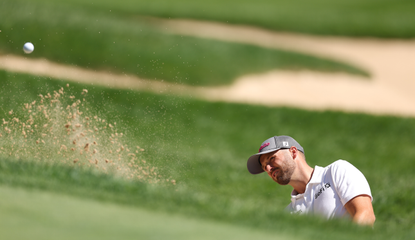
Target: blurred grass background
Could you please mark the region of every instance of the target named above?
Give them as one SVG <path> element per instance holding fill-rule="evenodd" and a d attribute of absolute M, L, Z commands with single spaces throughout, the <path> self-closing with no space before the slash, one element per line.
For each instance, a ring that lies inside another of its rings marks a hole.
<path fill-rule="evenodd" d="M 415 34 L 415 26 L 412 15 L 415 11 L 415 2 L 405 0 L 339 0 L 335 1 L 323 0 L 308 1 L 304 0 L 259 0 L 255 1 L 245 0 L 211 0 L 207 1 L 181 0 L 155 0 L 151 1 L 139 0 L 121 0 L 117 1 L 105 0 L 98 1 L 66 0 L 65 3 L 58 3 L 64 6 L 82 6 L 88 9 L 102 10 L 108 14 L 118 13 L 124 16 L 146 15 L 167 18 L 186 18 L 215 21 L 229 23 L 252 25 L 273 30 L 326 35 L 336 35 L 361 37 L 366 36 L 388 38 L 413 38 Z M 55 0 L 35 0 L 36 2 L 55 3 Z"/>
<path fill-rule="evenodd" d="M 163 32 L 154 27 L 151 22 L 129 15 L 114 11 L 101 11 L 76 5 L 68 5 L 60 3 L 53 3 L 47 4 L 40 1 L 5 0 L 0 3 L 0 14 L 3 19 L 0 23 L 1 34 L 0 43 L 0 53 L 22 54 L 22 47 L 25 42 L 30 41 L 35 45 L 35 51 L 27 58 L 46 58 L 60 63 L 79 66 L 84 68 L 104 70 L 120 73 L 132 74 L 150 80 L 160 80 L 182 84 L 209 86 L 230 84 L 237 78 L 246 74 L 260 73 L 276 69 L 289 69 L 293 70 L 304 69 L 331 72 L 344 72 L 366 76 L 371 75 L 366 70 L 353 65 L 298 53 L 279 50 L 272 50 L 245 44 L 240 44 L 169 34 Z"/>
<path fill-rule="evenodd" d="M 4 216 L 1 233 L 16 239 L 44 239 L 66 234 L 71 237 L 92 239 L 98 237 L 122 236 L 126 239 L 144 235 L 149 239 L 160 237 L 182 239 L 197 236 L 174 232 L 187 229 L 186 218 L 192 219 L 196 229 L 210 221 L 222 225 L 236 227 L 223 235 L 239 232 L 241 228 L 254 233 L 261 231 L 266 237 L 272 234 L 283 238 L 356 239 L 413 239 L 415 235 L 412 225 L 415 220 L 415 212 L 411 207 L 415 199 L 412 175 L 415 151 L 413 147 L 415 119 L 327 111 L 317 112 L 286 108 L 276 108 L 238 104 L 204 102 L 189 98 L 113 89 L 87 85 L 71 84 L 71 90 L 76 96 L 86 87 L 89 91 L 89 111 L 97 113 L 111 123 L 116 121 L 128 139 L 146 149 L 142 156 L 147 161 L 160 169 L 161 173 L 177 180 L 177 185 L 159 186 L 123 179 L 86 169 L 2 156 L 0 163 L 0 191 L 7 197 L 0 201 L 0 210 Z M 169 18 L 191 18 L 241 24 L 248 24 L 269 29 L 331 35 L 366 36 L 392 38 L 412 38 L 414 31 L 413 11 L 415 5 L 410 1 L 281 1 L 150 1 L 85 1 L 69 0 L 64 3 L 48 0 L 24 1 L 0 1 L 0 54 L 22 54 L 23 43 L 31 40 L 35 45 L 35 51 L 27 58 L 47 58 L 57 62 L 86 68 L 133 74 L 147 78 L 194 85 L 227 85 L 240 75 L 276 69 L 309 69 L 323 71 L 341 71 L 366 76 L 370 74 L 360 67 L 296 53 L 273 50 L 247 45 L 172 35 L 153 29 L 151 23 L 144 21 L 140 16 L 153 16 Z M 246 160 L 264 139 L 281 134 L 293 135 L 305 148 L 310 165 L 325 166 L 340 158 L 350 161 L 364 173 L 371 185 L 377 222 L 374 229 L 360 228 L 341 220 L 325 221 L 306 216 L 293 216 L 282 211 L 289 202 L 290 189 L 278 186 L 263 175 L 253 176 L 246 171 Z M 55 91 L 67 83 L 60 80 L 0 71 L 0 118 L 8 119 L 8 113 L 12 108 L 17 115 L 24 104 L 37 99 L 37 94 Z M 154 213 L 154 223 L 177 224 L 167 230 L 161 226 L 157 233 L 151 234 L 151 228 L 134 230 L 140 223 L 129 225 L 128 221 L 137 221 L 134 216 L 122 214 L 116 216 L 118 223 L 101 225 L 107 216 L 119 210 L 118 206 L 129 208 L 138 215 L 145 217 L 150 213 L 140 212 L 143 208 Z M 91 218 L 74 218 L 69 212 L 80 214 L 92 205 L 97 205 Z M 223 231 L 217 226 L 213 226 L 211 232 L 198 238 L 217 239 L 216 231 Z M 24 223 L 25 234 L 17 235 L 14 227 Z M 44 203 L 56 202 L 55 206 L 40 205 L 46 194 L 48 200 Z M 9 141 L 3 124 L 1 142 Z M 179 220 L 170 220 L 170 214 L 178 214 Z M 100 227 L 105 227 L 106 236 L 100 233 Z M 71 220 L 79 221 L 80 225 L 71 225 Z M 70 204 L 78 206 L 68 211 Z M 119 234 L 120 229 L 125 229 L 125 234 Z M 61 212 L 55 216 L 49 211 Z"/>

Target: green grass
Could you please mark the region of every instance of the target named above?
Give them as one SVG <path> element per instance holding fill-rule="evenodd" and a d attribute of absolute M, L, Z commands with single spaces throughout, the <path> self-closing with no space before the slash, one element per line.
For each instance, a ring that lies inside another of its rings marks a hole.
<path fill-rule="evenodd" d="M 339 0 L 335 1 L 323 0 L 310 1 L 302 0 L 289 1 L 285 0 L 261 0 L 257 1 L 243 0 L 213 0 L 205 1 L 177 0 L 173 1 L 167 0 L 141 1 L 128 0 L 112 1 L 108 0 L 94 1 L 68 0 L 64 3 L 82 5 L 86 7 L 99 8 L 105 11 L 118 12 L 131 15 L 147 15 L 168 18 L 190 18 L 240 24 L 246 24 L 279 31 L 301 32 L 315 34 L 357 36 L 357 37 L 370 36 L 389 38 L 415 38 L 415 24 L 413 20 L 413 14 L 415 10 L 415 5 L 414 1 L 396 0 Z M 36 0 L 40 2 L 53 2 L 50 0 Z"/>
<path fill-rule="evenodd" d="M 415 186 L 412 180 L 415 151 L 413 147 L 415 124 L 415 119 L 332 112 L 313 112 L 295 109 L 265 107 L 223 103 L 209 103 L 181 97 L 156 95 L 148 93 L 109 89 L 71 84 L 70 90 L 76 94 L 86 87 L 89 91 L 87 102 L 90 111 L 95 111 L 109 122 L 117 121 L 117 126 L 125 132 L 126 140 L 136 143 L 146 149 L 141 156 L 150 164 L 157 167 L 161 174 L 172 177 L 177 181 L 176 185 L 153 185 L 143 182 L 133 181 L 94 171 L 73 166 L 45 163 L 21 159 L 17 160 L 3 155 L 0 167 L 0 183 L 9 186 L 36 189 L 89 199 L 177 214 L 194 218 L 205 219 L 238 226 L 249 226 L 261 231 L 277 233 L 300 238 L 341 239 L 409 239 L 414 236 L 413 224 L 415 216 L 412 206 L 415 196 L 412 190 Z M 358 228 L 344 221 L 324 221 L 304 216 L 292 216 L 282 211 L 289 202 L 290 187 L 279 186 L 263 175 L 253 176 L 246 171 L 246 159 L 257 150 L 259 144 L 270 136 L 287 134 L 296 138 L 305 149 L 309 165 L 325 166 L 340 158 L 349 161 L 362 171 L 370 183 L 374 199 L 373 203 L 377 219 L 375 230 Z M 64 86 L 65 82 L 18 74 L 2 72 L 0 76 L 2 87 L 0 94 L 3 99 L 0 117 L 8 119 L 8 109 L 14 109 L 15 115 L 19 113 L 23 103 L 33 101 L 39 93 L 49 92 Z M 2 128 L 2 141 L 8 141 Z"/>
<path fill-rule="evenodd" d="M 112 239 L 231 239 L 250 239 L 257 238 L 292 239 L 297 238 L 278 235 L 272 232 L 268 232 L 221 223 L 151 211 L 109 203 L 71 197 L 52 193 L 33 190 L 29 191 L 23 189 L 0 186 L 0 193 L 2 197 L 0 204 L 0 213 L 2 217 L 0 221 L 0 230 L 4 239 L 12 239 L 16 240 L 23 239 L 97 239 L 101 240 Z M 30 206 L 26 200 L 30 198 Z"/>
<path fill-rule="evenodd" d="M 370 74 L 362 69 L 352 65 L 292 52 L 267 49 L 250 45 L 224 42 L 177 35 L 171 35 L 155 29 L 153 25 L 139 18 L 114 12 L 102 11 L 78 5 L 47 4 L 30 1 L 10 0 L 0 2 L 0 14 L 2 18 L 0 25 L 0 53 L 5 54 L 11 53 L 24 56 L 28 58 L 46 58 L 59 63 L 78 66 L 89 69 L 106 70 L 113 72 L 136 75 L 143 78 L 153 80 L 162 80 L 175 83 L 193 85 L 228 85 L 244 74 L 261 73 L 276 69 L 288 69 L 292 70 L 307 69 L 319 71 L 342 72 L 366 76 Z M 25 55 L 22 50 L 23 44 L 30 40 L 35 46 L 34 52 L 29 55 Z"/>

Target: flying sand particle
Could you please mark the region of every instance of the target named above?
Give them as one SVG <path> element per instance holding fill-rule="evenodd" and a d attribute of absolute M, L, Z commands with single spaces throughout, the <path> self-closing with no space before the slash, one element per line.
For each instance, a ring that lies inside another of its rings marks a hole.
<path fill-rule="evenodd" d="M 88 115 L 88 108 L 84 107 L 80 100 L 76 100 L 75 95 L 66 93 L 61 87 L 58 91 L 53 91 L 53 96 L 49 93 L 43 95 L 39 93 L 40 101 L 35 100 L 24 104 L 22 114 L 18 114 L 19 118 L 11 116 L 13 122 L 9 123 L 5 118 L 3 121 L 4 132 L 10 135 L 3 136 L 0 132 L 0 137 L 9 137 L 10 141 L 14 138 L 15 140 L 29 144 L 23 146 L 24 151 L 11 147 L 7 153 L 0 153 L 18 158 L 22 158 L 22 154 L 26 154 L 28 159 L 34 156 L 38 160 L 54 161 L 65 164 L 73 163 L 79 163 L 76 167 L 93 167 L 88 162 L 108 175 L 108 171 L 120 176 L 132 178 L 149 183 L 153 184 L 161 181 L 161 175 L 156 172 L 156 168 L 142 167 L 147 161 L 137 159 L 139 152 L 144 150 L 137 146 L 136 154 L 130 152 L 128 146 L 120 141 L 116 137 L 125 135 L 122 133 L 118 133 L 116 127 L 116 121 L 112 124 L 105 119 L 94 115 L 95 125 L 90 127 L 89 117 L 80 118 L 84 111 Z M 98 134 L 105 138 L 108 137 L 111 141 L 98 144 L 99 139 Z M 103 159 L 108 167 L 98 167 L 99 159 Z M 89 159 L 93 154 L 97 154 L 100 150 L 99 158 Z M 93 133 L 96 132 L 89 140 L 85 135 L 89 132 Z M 95 147 L 92 153 L 87 154 L 92 143 Z M 115 161 L 108 160 L 115 157 L 113 154 L 116 149 L 118 153 Z M 76 145 L 69 150 L 66 146 L 70 144 Z M 15 114 L 15 111 L 9 110 L 9 115 Z M 81 93 L 88 93 L 86 89 Z M 106 131 L 108 127 L 112 133 Z M 22 134 L 10 134 L 20 132 Z M 41 140 L 39 136 L 46 139 Z M 82 148 L 76 151 L 77 147 Z M 65 110 L 63 106 L 68 106 Z M 38 125 L 43 127 L 38 129 Z M 87 100 L 83 98 L 84 103 Z M 19 122 L 23 124 L 14 124 Z M 37 110 L 31 111 L 32 108 Z M 71 126 L 75 126 L 72 130 Z M 4 126 L 8 124 L 9 127 Z M 39 146 L 40 143 L 44 144 Z"/>

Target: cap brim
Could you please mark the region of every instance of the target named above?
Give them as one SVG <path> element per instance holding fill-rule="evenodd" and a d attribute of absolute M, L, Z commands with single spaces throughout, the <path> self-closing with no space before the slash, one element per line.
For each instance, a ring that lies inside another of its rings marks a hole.
<path fill-rule="evenodd" d="M 273 149 L 259 153 L 253 155 L 248 159 L 247 164 L 248 171 L 252 174 L 258 174 L 264 172 L 259 162 L 260 155 L 266 154 L 272 152 L 279 150 L 280 149 Z"/>

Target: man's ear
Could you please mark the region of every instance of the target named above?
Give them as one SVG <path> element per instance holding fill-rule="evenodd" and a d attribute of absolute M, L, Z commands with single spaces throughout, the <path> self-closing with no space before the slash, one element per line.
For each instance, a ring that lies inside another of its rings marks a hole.
<path fill-rule="evenodd" d="M 291 154 L 293 159 L 296 159 L 298 156 L 298 149 L 294 146 L 292 146 L 289 150 Z"/>

